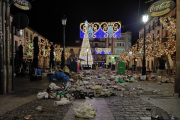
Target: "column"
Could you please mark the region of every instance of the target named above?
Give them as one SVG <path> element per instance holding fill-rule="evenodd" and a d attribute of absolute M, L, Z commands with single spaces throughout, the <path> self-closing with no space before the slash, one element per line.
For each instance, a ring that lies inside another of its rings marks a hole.
<path fill-rule="evenodd" d="M 175 80 L 175 93 L 176 93 L 180 94 L 180 34 L 176 34 L 176 71 L 175 75 L 176 73 Z M 177 27 L 176 30 L 177 28 L 177 33 L 180 33 L 180 1 L 179 0 L 175 0 L 177 1 L 177 6 L 176 4 L 177 8 Z"/>
<path fill-rule="evenodd" d="M 6 87 L 7 81 L 7 77 L 6 72 L 7 74 L 6 67 L 6 29 L 5 25 L 6 15 L 5 17 L 6 9 L 6 5 L 5 1 L 3 1 L 2 12 L 2 24 L 3 38 L 3 48 L 4 46 L 3 51 L 3 55 L 4 67 L 3 65 L 4 71 L 4 75 L 3 73 L 4 77 L 4 94 L 6 94 Z"/>
<path fill-rule="evenodd" d="M 4 78 L 3 73 L 4 75 L 3 62 L 3 36 L 2 25 L 3 27 L 2 20 L 2 0 L 0 0 L 0 95 L 5 93 L 4 86 Z"/>
<path fill-rule="evenodd" d="M 7 86 L 6 91 L 7 93 L 11 93 L 12 91 L 12 66 L 10 64 L 10 46 L 11 48 L 10 43 L 10 4 L 8 3 L 6 3 L 6 60 L 7 58 L 6 62 L 7 76 Z"/>

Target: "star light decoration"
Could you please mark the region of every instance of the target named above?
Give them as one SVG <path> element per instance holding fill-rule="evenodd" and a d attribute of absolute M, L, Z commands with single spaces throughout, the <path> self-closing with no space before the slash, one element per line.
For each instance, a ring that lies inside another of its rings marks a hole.
<path fill-rule="evenodd" d="M 50 56 L 50 52 L 51 48 L 50 50 L 51 45 L 53 45 L 53 42 L 49 42 L 46 38 L 44 41 L 40 42 L 38 42 L 39 50 L 39 57 L 45 57 L 45 58 L 49 56 Z M 46 49 L 46 47 L 47 47 L 47 48 Z"/>
<path fill-rule="evenodd" d="M 89 38 L 109 38 L 107 37 L 112 38 L 110 37 L 116 38 L 120 38 L 121 36 L 121 24 L 118 20 L 118 22 L 104 22 L 100 23 L 96 22 L 92 23 L 88 23 L 87 20 L 85 23 L 81 23 L 80 26 L 80 38 L 82 38 L 86 37 L 87 34 Z"/>

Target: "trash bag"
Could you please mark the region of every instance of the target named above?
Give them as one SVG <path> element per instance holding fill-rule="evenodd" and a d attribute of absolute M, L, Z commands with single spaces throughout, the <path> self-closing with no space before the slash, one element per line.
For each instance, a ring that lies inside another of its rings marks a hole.
<path fill-rule="evenodd" d="M 70 104 L 70 101 L 66 98 L 61 98 L 61 101 L 55 101 L 54 104 L 56 106 L 68 104 Z"/>
<path fill-rule="evenodd" d="M 51 81 L 54 79 L 56 79 L 55 73 L 54 75 L 50 75 L 49 77 Z"/>
<path fill-rule="evenodd" d="M 67 76 L 65 73 L 61 72 L 55 72 L 55 77 L 56 75 L 57 80 L 62 80 L 63 78 L 63 77 Z"/>
<path fill-rule="evenodd" d="M 56 79 L 57 80 L 69 81 L 69 75 L 68 77 L 65 73 L 61 72 L 55 72 L 55 74 L 50 76 L 49 75 L 50 80 Z"/>
<path fill-rule="evenodd" d="M 62 80 L 65 81 L 69 81 L 69 76 L 64 76 Z"/>
<path fill-rule="evenodd" d="M 125 83 L 120 77 L 119 80 L 120 83 Z"/>
<path fill-rule="evenodd" d="M 41 75 L 42 69 L 37 69 L 37 75 Z"/>

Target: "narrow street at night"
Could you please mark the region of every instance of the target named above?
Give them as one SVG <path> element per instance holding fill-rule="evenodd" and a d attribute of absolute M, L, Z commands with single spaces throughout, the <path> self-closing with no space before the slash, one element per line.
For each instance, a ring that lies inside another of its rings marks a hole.
<path fill-rule="evenodd" d="M 133 0 L 95 1 L 66 1 L 32 0 L 0 0 L 0 120 L 180 120 L 180 0 Z"/>

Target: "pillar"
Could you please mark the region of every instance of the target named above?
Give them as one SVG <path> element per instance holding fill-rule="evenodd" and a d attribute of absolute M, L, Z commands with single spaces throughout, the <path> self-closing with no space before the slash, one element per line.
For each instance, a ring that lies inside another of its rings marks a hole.
<path fill-rule="evenodd" d="M 7 77 L 7 82 L 6 86 L 7 84 L 6 88 L 7 86 L 6 91 L 7 93 L 11 93 L 12 91 L 12 66 L 10 64 L 10 46 L 11 48 L 10 43 L 10 4 L 8 3 L 6 3 L 6 71 L 7 69 L 6 74 L 7 72 L 6 76 L 7 75 L 6 79 Z"/>
<path fill-rule="evenodd" d="M 180 94 L 180 34 L 177 33 L 180 33 L 180 0 L 176 0 L 177 2 L 177 6 L 176 4 L 177 8 L 177 26 L 176 30 L 177 28 L 176 41 L 176 69 L 175 84 L 175 89 L 174 87 L 175 93 L 176 93 Z"/>
<path fill-rule="evenodd" d="M 6 67 L 6 31 L 5 27 L 6 29 L 5 25 L 6 15 L 5 17 L 6 9 L 6 4 L 4 0 L 3 2 L 3 4 L 2 9 L 3 7 L 2 12 L 2 21 L 3 35 L 3 47 L 4 45 L 3 52 L 3 56 L 4 60 L 3 58 L 4 64 L 4 68 L 3 66 L 4 70 L 4 75 L 3 73 L 4 77 L 4 91 L 5 93 L 3 94 L 6 94 L 6 89 L 7 79 L 6 70 L 7 72 Z"/>
<path fill-rule="evenodd" d="M 4 71 L 3 66 L 4 68 L 3 63 L 3 36 L 2 25 L 3 27 L 2 20 L 2 0 L 0 0 L 0 95 L 4 94 L 5 93 L 4 86 L 4 78 L 3 73 L 4 75 Z"/>

